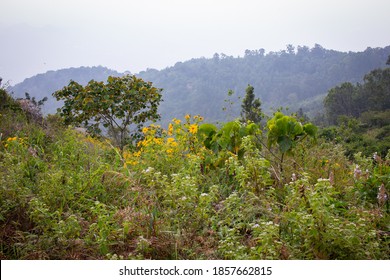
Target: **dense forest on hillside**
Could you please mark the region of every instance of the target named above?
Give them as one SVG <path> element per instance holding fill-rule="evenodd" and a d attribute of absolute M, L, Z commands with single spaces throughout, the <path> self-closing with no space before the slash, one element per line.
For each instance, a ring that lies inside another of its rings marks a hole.
<path fill-rule="evenodd" d="M 226 115 L 221 109 L 226 106 L 225 101 L 228 90 L 232 90 L 236 93 L 230 99 L 235 103 L 232 108 L 232 116 L 238 116 L 240 108 L 238 97 L 243 97 L 248 83 L 254 87 L 256 96 L 260 98 L 263 104 L 263 109 L 267 112 L 271 112 L 270 108 L 289 107 L 293 112 L 301 108 L 313 118 L 319 110 L 323 109 L 322 100 L 329 89 L 343 82 L 361 82 L 365 74 L 373 69 L 383 67 L 390 52 L 390 47 L 382 48 L 368 48 L 363 52 L 348 52 L 348 53 L 325 49 L 318 44 L 311 48 L 305 46 L 295 48 L 289 44 L 286 50 L 266 54 L 264 49 L 251 51 L 247 50 L 243 57 L 234 57 L 216 53 L 212 59 L 202 58 L 178 63 L 171 67 L 160 71 L 154 70 L 139 73 L 140 77 L 153 82 L 156 86 L 164 89 L 163 99 L 167 102 L 161 104 L 161 114 L 169 120 L 175 116 L 189 113 L 202 115 L 212 120 L 226 121 Z"/>
<path fill-rule="evenodd" d="M 297 111 L 300 107 L 309 117 L 314 117 L 319 113 L 323 113 L 323 100 L 328 90 L 344 82 L 361 82 L 365 74 L 374 69 L 384 67 L 387 57 L 390 53 L 390 47 L 380 48 L 369 48 L 361 52 L 343 52 L 325 49 L 318 44 L 311 48 L 303 46 L 294 47 L 290 45 L 284 50 L 266 53 L 264 49 L 254 50 L 247 50 L 242 57 L 235 57 L 222 54 L 216 54 L 211 58 L 199 58 L 177 63 L 173 66 L 162 70 L 149 69 L 138 74 L 142 79 L 153 82 L 155 86 L 163 89 L 163 95 L 159 110 L 162 117 L 161 122 L 166 126 L 172 118 L 190 113 L 195 114 L 200 114 L 212 122 L 219 121 L 223 122 L 239 115 L 241 101 L 238 99 L 243 97 L 248 83 L 254 87 L 256 96 L 261 99 L 263 110 L 268 113 L 272 112 L 272 108 L 289 107 L 291 111 Z M 24 97 L 25 91 L 39 99 L 46 97 L 50 98 L 42 110 L 47 113 L 54 113 L 56 108 L 60 106 L 51 95 L 55 91 L 67 85 L 71 79 L 84 85 L 90 80 L 105 81 L 109 75 L 116 76 L 124 75 L 103 67 L 84 67 L 50 72 L 27 79 L 23 82 L 12 87 L 9 91 L 14 92 L 16 97 Z M 230 89 L 235 92 L 231 97 L 226 96 Z M 225 112 L 221 109 L 227 107 L 231 108 Z"/>
<path fill-rule="evenodd" d="M 346 149 L 346 154 L 350 156 L 359 151 L 367 155 L 377 152 L 384 156 L 390 148 L 390 66 L 382 69 L 376 69 L 365 75 L 363 83 L 358 83 L 354 84 L 347 82 L 341 84 L 329 90 L 324 102 L 326 113 L 321 123 L 326 126 L 323 131 L 322 135 L 328 139 L 337 142 L 335 143 L 343 142 Z M 386 64 L 390 65 L 390 55 Z"/>
<path fill-rule="evenodd" d="M 135 76 L 109 77 L 106 82 L 70 83 L 53 94 L 63 105 L 57 115 L 42 116 L 41 110 L 44 99 L 27 95 L 25 99 L 17 100 L 4 88 L 0 88 L 0 259 L 370 259 L 390 259 L 390 154 L 388 144 L 388 106 L 374 102 L 361 106 L 361 99 L 388 100 L 389 67 L 368 72 L 364 84 L 350 83 L 336 85 L 327 94 L 325 105 L 331 125 L 320 129 L 302 114 L 292 114 L 277 110 L 269 114 L 262 109 L 263 104 L 254 94 L 256 88 L 248 85 L 244 88 L 245 96 L 236 105 L 240 109 L 235 120 L 226 120 L 217 126 L 209 119 L 197 114 L 177 115 L 164 128 L 148 121 L 160 119 L 156 109 L 162 99 L 161 90 L 152 83 Z M 340 101 L 348 98 L 357 101 L 350 103 L 353 110 L 342 111 L 338 105 Z M 130 134 L 131 123 L 137 125 L 136 133 Z M 285 54 L 274 54 L 277 61 Z M 107 133 L 101 132 L 100 124 L 107 129 Z M 299 56 L 287 53 L 286 58 Z M 261 53 L 246 53 L 258 57 Z M 227 62 L 234 58 L 221 58 Z M 79 129 L 80 124 L 88 130 Z"/>

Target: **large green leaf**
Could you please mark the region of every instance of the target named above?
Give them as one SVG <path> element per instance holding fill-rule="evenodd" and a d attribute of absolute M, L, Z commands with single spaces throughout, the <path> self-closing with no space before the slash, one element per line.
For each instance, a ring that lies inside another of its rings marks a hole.
<path fill-rule="evenodd" d="M 288 151 L 292 148 L 293 144 L 292 140 L 288 137 L 286 136 L 281 136 L 280 138 L 279 136 L 278 142 L 279 148 L 282 153 L 286 153 Z"/>

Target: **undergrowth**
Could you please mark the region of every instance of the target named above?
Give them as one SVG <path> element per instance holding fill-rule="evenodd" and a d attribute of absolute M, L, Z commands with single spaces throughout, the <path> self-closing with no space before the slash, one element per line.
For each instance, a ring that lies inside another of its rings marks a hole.
<path fill-rule="evenodd" d="M 1 259 L 388 259 L 390 255 L 390 213 L 388 197 L 390 186 L 390 157 L 382 158 L 376 155 L 369 159 L 357 153 L 353 162 L 344 157 L 342 148 L 320 140 L 315 144 L 307 139 L 294 145 L 294 152 L 285 157 L 282 171 L 278 165 L 280 155 L 276 149 L 268 149 L 258 141 L 266 136 L 241 122 L 220 129 L 202 125 L 203 117 L 186 115 L 182 120 L 174 119 L 166 130 L 154 125 L 143 128 L 143 137 L 135 147 L 128 147 L 123 150 L 114 147 L 108 139 L 91 137 L 70 127 L 63 126 L 58 116 L 49 116 L 41 123 L 32 122 L 11 98 L 0 112 L 0 255 Z"/>

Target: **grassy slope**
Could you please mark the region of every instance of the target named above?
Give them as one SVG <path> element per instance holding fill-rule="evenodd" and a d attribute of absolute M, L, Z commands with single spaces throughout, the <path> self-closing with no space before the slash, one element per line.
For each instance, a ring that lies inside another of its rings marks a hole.
<path fill-rule="evenodd" d="M 192 131 L 201 120 L 195 117 L 173 122 L 171 130 L 162 132 L 163 138 L 157 136 L 158 126 L 145 129 L 145 138 L 136 150 L 120 152 L 103 139 L 97 140 L 62 126 L 56 116 L 45 119 L 44 125 L 22 112 L 12 100 L 8 100 L 8 106 L 0 107 L 0 259 L 113 259 L 117 258 L 192 259 L 389 259 L 389 204 L 377 204 L 378 187 L 383 183 L 389 193 L 389 159 L 374 160 L 356 156 L 356 163 L 349 162 L 343 155 L 341 147 L 325 143 L 314 145 L 307 143 L 297 147 L 295 155 L 287 159 L 283 175 L 275 173 L 276 165 L 266 150 L 258 151 L 247 138 L 241 145 L 246 151 L 242 159 L 227 151 L 215 154 L 205 148 Z M 299 179 L 290 180 L 293 172 Z M 279 182 L 274 176 L 283 177 Z M 358 174 L 356 164 L 362 172 Z"/>

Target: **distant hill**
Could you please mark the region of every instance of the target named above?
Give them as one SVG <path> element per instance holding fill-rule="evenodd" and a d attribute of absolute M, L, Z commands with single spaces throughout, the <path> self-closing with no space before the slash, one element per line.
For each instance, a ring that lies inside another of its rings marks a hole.
<path fill-rule="evenodd" d="M 361 82 L 365 74 L 373 69 L 384 67 L 390 51 L 390 46 L 383 48 L 368 48 L 362 52 L 342 52 L 326 49 L 316 44 L 313 48 L 288 46 L 286 50 L 265 54 L 265 50 L 246 50 L 244 57 L 234 57 L 216 53 L 212 59 L 202 58 L 177 63 L 173 66 L 160 71 L 150 70 L 139 73 L 140 77 L 154 82 L 155 86 L 164 88 L 164 99 L 166 103 L 161 108 L 161 113 L 168 118 L 182 116 L 187 113 L 204 115 L 212 120 L 226 120 L 226 113 L 221 110 L 226 104 L 227 93 L 230 88 L 236 92 L 231 99 L 235 102 L 231 113 L 234 117 L 239 115 L 241 102 L 238 97 L 243 97 L 248 84 L 254 85 L 255 93 L 262 101 L 262 108 L 269 112 L 270 108 L 289 107 L 290 111 L 302 108 L 304 112 L 312 116 L 323 110 L 322 101 L 329 89 L 343 82 L 348 81 L 353 83 Z"/>
<path fill-rule="evenodd" d="M 384 67 L 390 52 L 390 46 L 383 48 L 369 48 L 361 52 L 343 52 L 332 50 L 328 50 L 317 44 L 313 47 L 300 46 L 296 48 L 290 45 L 284 51 L 265 53 L 264 49 L 254 50 L 246 50 L 243 57 L 234 57 L 223 54 L 216 54 L 211 58 L 199 58 L 177 63 L 173 66 L 162 70 L 149 69 L 136 75 L 148 81 L 153 82 L 156 87 L 163 88 L 163 101 L 160 107 L 162 118 L 164 124 L 173 118 L 182 118 L 186 113 L 199 114 L 205 117 L 207 121 L 225 121 L 229 117 L 235 117 L 239 115 L 241 101 L 238 97 L 243 97 L 248 84 L 254 86 L 256 96 L 261 98 L 263 110 L 270 112 L 270 108 L 284 107 L 288 106 L 291 112 L 302 108 L 304 112 L 310 116 L 314 116 L 323 110 L 322 100 L 329 89 L 345 81 L 354 83 L 361 82 L 364 75 L 374 69 Z M 68 84 L 70 78 L 85 85 L 90 79 L 105 80 L 110 75 L 119 76 L 124 74 L 102 67 L 82 67 L 49 72 L 32 77 L 11 88 L 16 96 L 24 96 L 24 92 L 28 92 L 38 99 L 45 96 L 51 97 L 51 93 Z M 227 93 L 230 89 L 236 92 L 230 99 L 234 102 L 228 113 L 223 111 L 222 107 L 227 107 Z M 46 111 L 50 113 L 56 105 L 51 99 Z"/>
<path fill-rule="evenodd" d="M 97 81 L 106 81 L 108 76 L 120 76 L 124 74 L 98 65 L 97 67 L 84 67 L 63 69 L 55 71 L 49 71 L 43 74 L 39 74 L 25 80 L 8 89 L 11 92 L 13 92 L 15 97 L 20 98 L 24 98 L 27 91 L 32 97 L 35 97 L 39 100 L 45 97 L 49 97 L 43 109 L 44 113 L 49 114 L 55 113 L 57 108 L 62 105 L 52 96 L 52 93 L 63 88 L 65 86 L 69 84 L 70 80 L 73 80 L 85 86 L 89 81 L 93 79 Z"/>

